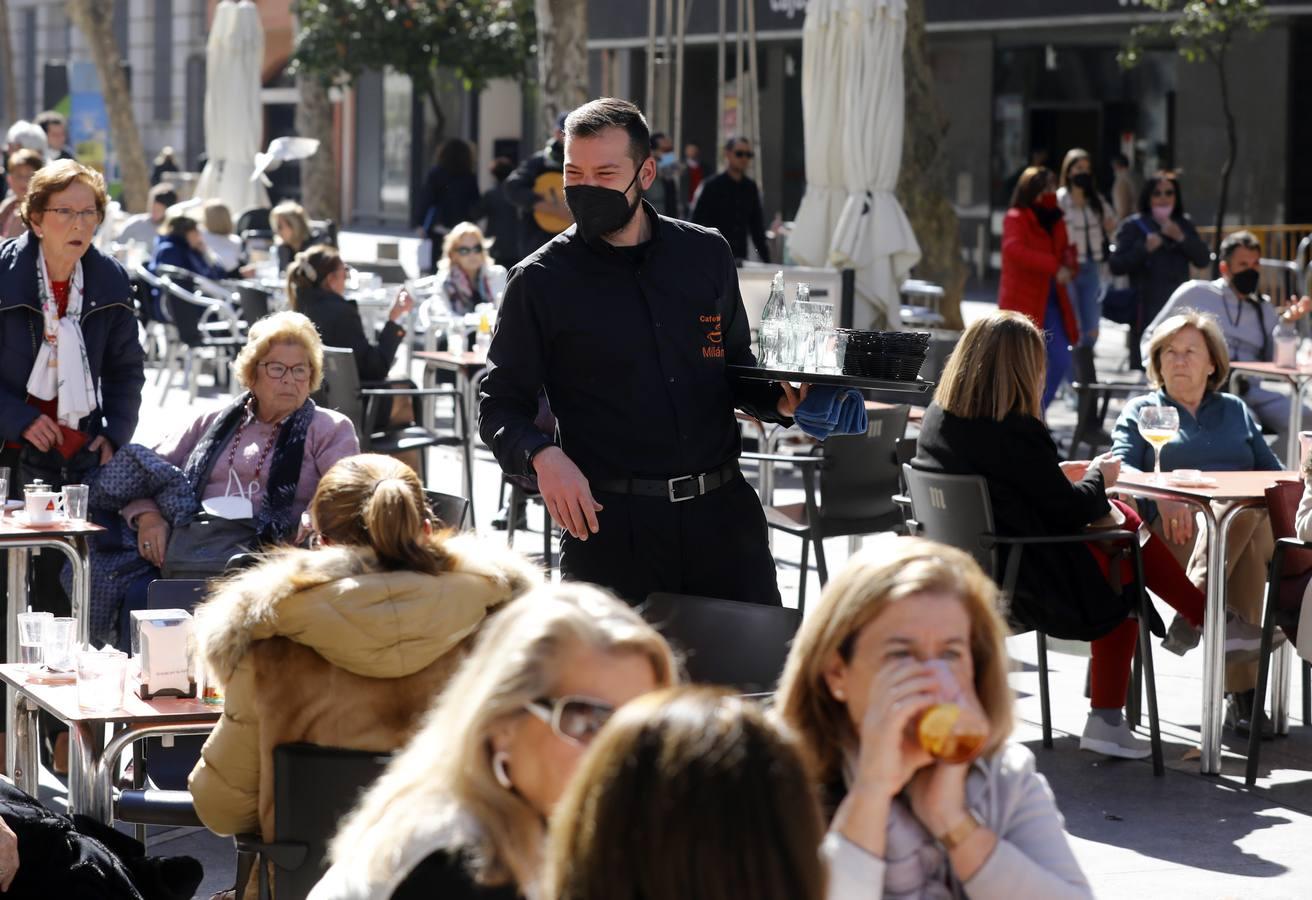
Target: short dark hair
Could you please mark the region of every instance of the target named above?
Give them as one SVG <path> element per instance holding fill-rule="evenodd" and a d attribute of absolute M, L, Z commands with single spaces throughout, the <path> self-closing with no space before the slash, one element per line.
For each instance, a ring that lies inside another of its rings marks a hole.
<path fill-rule="evenodd" d="M 1169 170 L 1159 170 L 1152 177 L 1145 179 L 1139 198 L 1139 212 L 1146 216 L 1151 216 L 1151 198 L 1154 190 L 1161 181 L 1169 181 L 1175 190 L 1175 205 L 1172 212 L 1172 218 L 1182 218 L 1185 214 L 1185 210 L 1182 189 L 1176 172 Z"/>
<path fill-rule="evenodd" d="M 732 151 L 738 143 L 744 143 L 751 144 L 750 138 L 744 135 L 732 135 L 725 143 L 723 148 L 725 152 Z"/>
<path fill-rule="evenodd" d="M 64 116 L 56 111 L 50 110 L 40 113 L 36 118 L 35 123 L 48 133 L 51 126 L 57 125 L 66 127 L 66 120 Z"/>
<path fill-rule="evenodd" d="M 652 133 L 650 139 L 650 145 L 653 150 L 657 149 L 661 140 L 668 136 L 664 132 L 658 131 Z"/>
<path fill-rule="evenodd" d="M 1261 244 L 1255 234 L 1247 230 L 1240 230 L 1229 235 L 1225 238 L 1220 246 L 1220 257 L 1228 263 L 1237 249 L 1244 249 L 1261 253 Z"/>
<path fill-rule="evenodd" d="M 631 102 L 615 98 L 601 98 L 589 102 L 572 111 L 567 117 L 564 129 L 567 141 L 577 138 L 595 137 L 608 128 L 620 128 L 627 132 L 629 139 L 629 154 L 639 168 L 650 157 L 652 136 L 647 123 L 640 109 Z"/>
<path fill-rule="evenodd" d="M 178 203 L 178 195 L 172 184 L 157 184 L 150 189 L 148 196 L 151 205 L 157 204 L 161 204 L 167 207 Z"/>

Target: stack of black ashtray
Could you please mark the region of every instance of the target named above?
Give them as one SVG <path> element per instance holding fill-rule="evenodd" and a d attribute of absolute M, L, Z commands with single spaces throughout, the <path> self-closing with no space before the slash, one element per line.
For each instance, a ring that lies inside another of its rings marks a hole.
<path fill-rule="evenodd" d="M 926 357 L 930 335 L 922 332 L 861 331 L 849 329 L 837 329 L 848 336 L 842 374 L 873 378 L 904 381 L 915 381 Z"/>

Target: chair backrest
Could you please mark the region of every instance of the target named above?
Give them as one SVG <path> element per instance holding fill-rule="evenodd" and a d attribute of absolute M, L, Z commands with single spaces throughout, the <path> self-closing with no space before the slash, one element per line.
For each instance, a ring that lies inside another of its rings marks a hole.
<path fill-rule="evenodd" d="M 865 434 L 832 436 L 823 442 L 825 463 L 820 469 L 821 514 L 824 519 L 847 519 L 870 518 L 893 512 L 896 508 L 892 498 L 900 489 L 896 448 L 905 431 L 909 408 L 903 404 L 892 408 L 868 412 L 868 426 Z"/>
<path fill-rule="evenodd" d="M 202 579 L 156 579 L 147 585 L 146 605 L 147 609 L 184 609 L 190 611 L 205 597 L 208 589 L 208 582 Z"/>
<path fill-rule="evenodd" d="M 432 490 L 425 489 L 424 493 L 432 514 L 441 523 L 447 527 L 458 530 L 462 530 L 465 524 L 469 503 L 469 499 L 456 495 L 448 494 Z"/>
<path fill-rule="evenodd" d="M 324 360 L 323 383 L 313 396 L 315 403 L 322 407 L 340 412 L 351 420 L 361 441 L 361 447 L 364 451 L 369 432 L 364 423 L 364 406 L 359 375 L 353 352 L 349 348 L 325 347 L 323 348 Z"/>
<path fill-rule="evenodd" d="M 238 234 L 250 230 L 271 231 L 270 218 L 271 209 L 261 207 L 248 210 L 240 214 L 234 227 L 234 231 Z"/>
<path fill-rule="evenodd" d="M 1265 491 L 1269 519 L 1274 539 L 1297 537 L 1295 525 L 1296 513 L 1305 489 L 1302 479 L 1295 481 L 1280 481 Z M 1282 556 L 1282 578 L 1287 579 L 1301 576 L 1312 570 L 1312 550 L 1287 549 Z"/>
<path fill-rule="evenodd" d="M 996 550 L 980 538 L 995 531 L 987 483 L 982 476 L 949 474 L 916 469 L 905 463 L 903 470 L 914 518 L 919 527 L 918 533 L 922 536 L 970 553 L 986 572 L 996 575 Z"/>
<path fill-rule="evenodd" d="M 239 300 L 241 318 L 250 325 L 270 314 L 270 298 L 267 292 L 257 288 L 242 285 L 237 291 Z"/>
<path fill-rule="evenodd" d="M 274 821 L 274 842 L 303 845 L 306 853 L 296 866 L 286 868 L 275 862 L 274 886 L 278 900 L 304 900 L 327 870 L 325 859 L 327 846 L 336 833 L 340 822 L 356 804 L 362 794 L 380 775 L 390 759 L 389 754 L 320 746 L 306 743 L 276 745 L 273 751 Z"/>
<path fill-rule="evenodd" d="M 801 623 L 802 616 L 797 610 L 783 607 L 670 593 L 652 593 L 640 610 L 645 619 L 665 635 L 675 649 L 683 654 L 690 681 L 731 686 L 744 693 L 773 692 L 786 659 L 791 641 Z"/>

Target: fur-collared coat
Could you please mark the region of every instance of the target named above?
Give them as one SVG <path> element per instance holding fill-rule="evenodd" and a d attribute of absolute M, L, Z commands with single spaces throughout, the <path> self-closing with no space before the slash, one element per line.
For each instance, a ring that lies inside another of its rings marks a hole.
<path fill-rule="evenodd" d="M 292 741 L 387 753 L 401 746 L 419 725 L 419 719 L 463 659 L 468 640 L 490 612 L 528 590 L 541 574 L 512 551 L 463 535 L 445 542 L 452 569 L 439 575 L 380 570 L 371 549 L 352 547 L 284 551 L 218 586 L 196 612 L 195 628 L 200 651 L 225 689 L 225 710 L 188 781 L 197 813 L 211 831 L 224 835 L 260 830 L 266 840 L 273 839 L 272 749 Z"/>

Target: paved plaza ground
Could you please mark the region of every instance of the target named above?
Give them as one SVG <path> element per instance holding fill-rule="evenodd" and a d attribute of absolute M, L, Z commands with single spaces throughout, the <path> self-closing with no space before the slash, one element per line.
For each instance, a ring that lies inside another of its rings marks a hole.
<path fill-rule="evenodd" d="M 1181 658 L 1159 650 L 1154 654 L 1168 770 L 1164 777 L 1154 779 L 1149 762 L 1110 761 L 1077 749 L 1087 709 L 1083 692 L 1087 655 L 1049 652 L 1056 747 L 1041 748 L 1034 639 L 1026 635 L 1011 640 L 1020 723 L 1014 738 L 1032 748 L 1064 814 L 1075 851 L 1100 898 L 1306 898 L 1312 895 L 1312 729 L 1300 718 L 1301 696 L 1295 686 L 1291 705 L 1294 715 L 1290 735 L 1263 746 L 1261 779 L 1254 790 L 1243 787 L 1244 743 L 1227 731 L 1223 774 L 1217 778 L 1200 776 L 1196 757 L 1201 695 L 1201 650 Z M 199 897 L 234 884 L 235 862 L 229 841 L 195 829 L 152 829 L 150 853 L 194 855 L 202 860 L 207 873 Z M 153 372 L 147 386 L 139 438 L 145 443 L 225 400 L 206 386 L 193 405 L 179 386 L 163 395 Z M 497 541 L 505 535 L 488 527 L 498 503 L 499 471 L 485 448 L 477 456 L 475 479 L 479 529 Z M 774 544 L 785 605 L 796 604 L 800 542 L 779 536 Z M 459 492 L 459 470 L 455 456 L 435 455 L 431 469 L 434 488 Z M 1123 332 L 1107 329 L 1098 347 L 1100 371 L 1112 371 L 1123 355 Z M 375 237 L 346 233 L 342 242 L 347 259 L 370 258 Z M 62 784 L 46 771 L 42 776 L 42 797 L 54 807 L 62 804 Z M 1054 428 L 1068 433 L 1075 415 L 1060 399 L 1051 414 Z M 826 544 L 831 566 L 837 568 L 848 555 L 848 540 L 839 538 Z M 784 477 L 776 502 L 798 502 L 802 496 L 797 483 Z M 527 531 L 516 543 L 526 554 L 540 553 L 541 534 Z M 968 319 L 992 308 L 989 302 L 967 303 Z M 819 581 L 812 571 L 807 594 L 818 597 Z M 984 302 L 991 295 L 986 287 L 971 295 Z M 537 528 L 539 509 L 530 509 L 530 525 Z M 413 242 L 403 241 L 403 260 Z"/>

